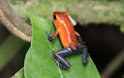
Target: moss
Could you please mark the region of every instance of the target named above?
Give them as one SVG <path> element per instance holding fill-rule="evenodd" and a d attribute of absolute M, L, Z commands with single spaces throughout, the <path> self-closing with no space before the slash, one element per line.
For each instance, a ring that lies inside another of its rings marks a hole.
<path fill-rule="evenodd" d="M 104 23 L 117 24 L 121 25 L 124 24 L 123 19 L 124 21 L 124 9 L 123 11 L 124 7 L 123 2 L 119 1 L 90 1 L 72 0 L 74 1 L 70 0 L 61 0 L 63 1 L 57 0 L 59 1 L 54 0 L 48 1 L 50 0 L 27 0 L 27 1 L 18 3 L 18 5 L 13 3 L 11 3 L 12 8 L 15 10 L 15 11 L 22 19 L 27 20 L 28 18 L 27 14 L 25 10 L 27 9 L 31 9 L 38 15 L 42 17 L 43 17 L 47 18 L 51 20 L 52 18 L 52 13 L 55 11 L 65 11 L 69 13 L 75 20 L 81 24 L 96 23 Z M 20 10 L 22 11 L 23 9 L 23 12 L 20 12 Z M 9 1 L 12 2 L 12 0 Z"/>

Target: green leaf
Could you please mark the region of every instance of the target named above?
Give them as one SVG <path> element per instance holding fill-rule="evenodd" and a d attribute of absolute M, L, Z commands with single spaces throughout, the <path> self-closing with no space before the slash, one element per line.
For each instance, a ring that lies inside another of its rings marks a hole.
<path fill-rule="evenodd" d="M 23 68 L 19 70 L 12 78 L 25 78 L 24 75 L 24 69 Z"/>
<path fill-rule="evenodd" d="M 27 52 L 25 60 L 24 69 L 25 78 L 83 78 L 101 78 L 98 71 L 90 57 L 89 58 L 89 63 L 87 65 L 83 65 L 82 62 L 81 54 L 75 55 L 70 56 L 66 58 L 69 62 L 71 64 L 71 68 L 67 70 L 60 69 L 55 63 L 52 59 L 53 55 L 52 54 L 51 49 L 55 49 L 55 51 L 60 50 L 62 47 L 60 42 L 58 38 L 54 40 L 54 43 L 50 42 L 47 38 L 47 36 L 45 32 L 47 29 L 48 33 L 52 27 L 53 31 L 55 29 L 53 23 L 50 21 L 46 19 L 42 18 L 39 17 L 32 12 L 28 10 L 28 13 L 30 17 L 32 24 L 33 28 L 32 35 L 32 40 L 30 50 Z M 54 31 L 53 32 L 54 34 Z"/>

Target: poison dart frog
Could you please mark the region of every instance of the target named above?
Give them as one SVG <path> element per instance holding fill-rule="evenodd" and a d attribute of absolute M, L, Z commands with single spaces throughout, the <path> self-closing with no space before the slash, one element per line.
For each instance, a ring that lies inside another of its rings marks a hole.
<path fill-rule="evenodd" d="M 50 33 L 47 33 L 48 39 L 51 41 L 55 39 L 58 34 L 60 38 L 60 40 L 61 42 L 64 48 L 63 48 L 60 50 L 56 52 L 54 52 L 54 60 L 59 67 L 62 68 L 67 69 L 71 67 L 71 65 L 66 60 L 64 57 L 75 53 L 82 53 L 82 59 L 84 64 L 87 64 L 88 60 L 88 56 L 89 56 L 87 48 L 84 44 L 84 43 L 80 35 L 80 34 L 75 31 L 74 26 L 76 24 L 74 20 L 65 12 L 54 12 L 53 15 L 53 20 L 56 30 L 53 36 L 51 33 L 51 30 Z"/>

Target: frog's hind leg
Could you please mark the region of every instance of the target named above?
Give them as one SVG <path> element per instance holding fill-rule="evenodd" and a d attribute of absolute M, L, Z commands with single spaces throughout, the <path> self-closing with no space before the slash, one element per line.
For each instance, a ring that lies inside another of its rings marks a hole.
<path fill-rule="evenodd" d="M 85 48 L 82 48 L 82 53 L 83 51 L 82 55 L 83 63 L 86 64 L 87 64 L 88 60 L 88 56 L 89 56 L 88 52 L 87 47 L 83 47 Z"/>
<path fill-rule="evenodd" d="M 72 54 L 72 52 L 71 48 L 65 48 L 63 49 L 62 49 L 58 51 L 55 53 L 54 54 L 54 60 L 59 67 L 62 68 L 67 69 L 71 67 L 71 65 L 64 59 L 64 55 L 65 56 Z"/>
<path fill-rule="evenodd" d="M 86 46 L 82 44 L 83 45 L 79 45 L 77 46 L 78 52 L 82 53 L 82 59 L 84 64 L 87 64 L 88 60 L 88 55 L 89 57 L 88 51 Z"/>

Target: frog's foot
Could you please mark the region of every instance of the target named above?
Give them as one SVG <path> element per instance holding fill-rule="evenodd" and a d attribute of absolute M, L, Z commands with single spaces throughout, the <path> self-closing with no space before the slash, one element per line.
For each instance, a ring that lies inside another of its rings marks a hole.
<path fill-rule="evenodd" d="M 71 67 L 70 64 L 65 64 L 60 61 L 61 60 L 56 60 L 54 57 L 54 60 L 59 67 L 65 69 L 67 69 Z"/>
<path fill-rule="evenodd" d="M 52 36 L 53 38 L 52 32 L 52 28 L 51 28 L 49 33 L 47 30 L 45 31 L 47 35 L 48 40 L 53 41 L 53 40 Z"/>

